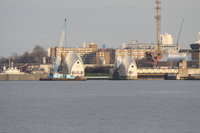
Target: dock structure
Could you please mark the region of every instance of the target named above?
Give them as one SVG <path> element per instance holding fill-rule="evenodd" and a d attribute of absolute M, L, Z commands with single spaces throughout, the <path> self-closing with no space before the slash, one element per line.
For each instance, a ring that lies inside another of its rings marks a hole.
<path fill-rule="evenodd" d="M 200 80 L 200 74 L 191 74 L 187 77 L 180 77 L 180 80 Z"/>
<path fill-rule="evenodd" d="M 163 68 L 139 68 L 138 70 L 137 68 L 138 78 L 139 79 L 145 79 L 150 80 L 152 79 L 157 80 L 172 79 L 174 80 L 177 79 L 177 76 L 179 72 L 179 69 Z"/>
<path fill-rule="evenodd" d="M 171 80 L 196 80 L 200 79 L 200 76 L 197 74 L 200 73 L 200 69 L 194 69 L 190 68 L 186 69 L 181 69 L 163 68 L 138 68 L 137 71 L 138 75 L 138 79 L 141 80 L 166 80 L 164 79 Z M 87 80 L 107 80 L 112 79 L 108 76 L 86 76 Z"/>
<path fill-rule="evenodd" d="M 109 80 L 110 79 L 109 76 L 86 76 L 84 77 L 88 80 Z"/>
<path fill-rule="evenodd" d="M 138 69 L 137 70 L 138 74 L 177 74 L 179 71 L 179 69 L 164 68 L 140 68 Z"/>

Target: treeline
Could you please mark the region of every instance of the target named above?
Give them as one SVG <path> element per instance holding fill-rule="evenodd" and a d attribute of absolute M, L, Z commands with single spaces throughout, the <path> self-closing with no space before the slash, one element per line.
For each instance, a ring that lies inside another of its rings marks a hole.
<path fill-rule="evenodd" d="M 47 52 L 46 50 L 45 52 L 45 49 L 39 45 L 36 45 L 33 49 L 33 51 L 31 52 L 27 52 L 27 51 L 22 55 L 19 56 L 17 53 L 12 53 L 12 57 L 11 55 L 10 59 L 11 60 L 15 63 L 42 63 L 43 61 L 44 56 L 48 61 Z M 2 57 L 0 60 L 0 63 L 8 63 L 9 59 L 9 58 Z"/>

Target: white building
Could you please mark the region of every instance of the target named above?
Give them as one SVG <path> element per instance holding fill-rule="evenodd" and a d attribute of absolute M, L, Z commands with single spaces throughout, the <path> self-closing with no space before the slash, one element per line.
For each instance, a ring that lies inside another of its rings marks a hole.
<path fill-rule="evenodd" d="M 198 32 L 198 40 L 200 40 L 200 32 Z"/>
<path fill-rule="evenodd" d="M 110 78 L 113 79 L 126 79 L 130 80 L 137 79 L 138 77 L 137 70 L 137 66 L 135 62 L 130 56 L 127 55 L 123 58 L 119 56 L 119 58 L 118 56 L 114 64 L 114 68 L 110 69 Z"/>
<path fill-rule="evenodd" d="M 78 76 L 84 76 L 85 72 L 84 74 L 84 66 L 82 61 L 80 57 L 76 52 L 72 51 L 70 52 L 69 52 L 65 58 L 63 68 L 63 74 L 67 74 L 75 77 Z"/>
<path fill-rule="evenodd" d="M 127 44 L 125 43 L 121 43 L 123 44 L 119 44 L 118 48 L 119 46 L 119 49 L 123 49 L 127 47 Z"/>
<path fill-rule="evenodd" d="M 120 66 L 120 70 L 119 68 L 120 72 L 120 77 L 123 79 L 137 79 L 138 74 L 137 73 L 137 67 L 135 61 L 129 56 L 127 55 L 123 58 L 122 63 Z"/>
<path fill-rule="evenodd" d="M 166 35 L 160 35 L 161 43 L 162 44 L 173 44 L 173 40 L 172 35 L 171 35 L 167 33 L 164 34 Z"/>

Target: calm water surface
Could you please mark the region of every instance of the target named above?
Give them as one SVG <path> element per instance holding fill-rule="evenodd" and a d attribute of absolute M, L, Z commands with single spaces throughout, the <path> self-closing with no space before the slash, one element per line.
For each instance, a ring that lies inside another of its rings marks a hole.
<path fill-rule="evenodd" d="M 123 81 L 112 81 L 106 80 L 96 81 L 69 81 L 65 82 L 31 81 L 0 81 L 0 133 L 200 133 L 200 81 L 187 81 L 145 80 Z"/>

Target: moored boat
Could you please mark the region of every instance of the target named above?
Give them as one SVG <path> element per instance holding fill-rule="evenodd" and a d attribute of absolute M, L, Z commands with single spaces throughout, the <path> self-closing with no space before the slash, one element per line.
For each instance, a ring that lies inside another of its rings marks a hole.
<path fill-rule="evenodd" d="M 43 81 L 86 81 L 86 78 L 84 77 L 76 77 L 74 78 L 41 78 L 38 80 Z"/>

